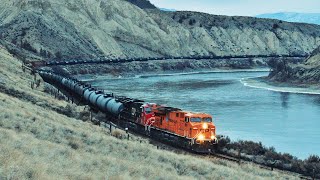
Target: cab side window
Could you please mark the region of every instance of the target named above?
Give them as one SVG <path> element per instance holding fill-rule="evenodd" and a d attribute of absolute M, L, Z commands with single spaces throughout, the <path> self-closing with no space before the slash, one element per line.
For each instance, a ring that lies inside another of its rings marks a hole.
<path fill-rule="evenodd" d="M 185 117 L 185 121 L 186 123 L 189 122 L 189 118 L 187 117 Z"/>

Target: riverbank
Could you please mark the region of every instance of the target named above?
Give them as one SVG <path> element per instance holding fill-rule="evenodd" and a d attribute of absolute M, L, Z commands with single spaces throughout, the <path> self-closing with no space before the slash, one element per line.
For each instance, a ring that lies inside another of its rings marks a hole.
<path fill-rule="evenodd" d="M 320 95 L 320 85 L 318 84 L 302 84 L 294 83 L 280 82 L 270 81 L 268 77 L 260 77 L 256 78 L 245 78 L 241 79 L 241 83 L 245 86 L 251 87 L 254 88 L 264 89 L 272 91 L 289 93 L 306 94 L 311 94 Z"/>
<path fill-rule="evenodd" d="M 197 60 L 193 59 L 167 60 L 163 60 L 140 62 L 115 63 L 107 64 L 86 64 L 84 69 L 84 65 L 73 65 L 52 67 L 56 70 L 58 70 L 65 74 L 74 75 L 102 75 L 107 76 L 109 75 L 117 77 L 130 77 L 134 76 L 138 74 L 155 74 L 178 73 L 187 73 L 205 71 L 228 70 L 244 70 L 253 69 L 268 68 L 268 63 L 272 58 L 233 58 L 229 59 L 209 59 Z M 285 59 L 286 61 L 295 62 L 293 63 L 299 62 L 303 60 L 303 58 L 290 58 L 280 57 L 276 59 Z"/>
<path fill-rule="evenodd" d="M 125 73 L 121 75 L 117 76 L 111 74 L 95 75 L 90 74 L 80 75 L 73 75 L 72 77 L 77 79 L 83 82 L 98 81 L 110 80 L 114 79 L 139 78 L 143 78 L 159 76 L 177 76 L 202 74 L 221 73 L 228 73 L 249 72 L 269 72 L 269 68 L 265 68 L 245 69 L 218 69 L 216 68 L 211 70 L 195 71 L 169 71 L 161 72 L 156 74 L 148 73 L 143 72 L 138 74 Z"/>

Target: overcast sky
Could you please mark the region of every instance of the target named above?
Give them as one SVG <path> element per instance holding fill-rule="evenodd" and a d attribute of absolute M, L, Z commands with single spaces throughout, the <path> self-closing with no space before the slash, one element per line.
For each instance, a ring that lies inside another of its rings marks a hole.
<path fill-rule="evenodd" d="M 254 16 L 260 14 L 266 13 L 283 12 L 292 12 L 315 13 L 320 13 L 320 0 L 149 0 L 158 7 L 171 9 L 196 11 L 205 12 L 212 14 L 225 15 L 233 15 Z"/>

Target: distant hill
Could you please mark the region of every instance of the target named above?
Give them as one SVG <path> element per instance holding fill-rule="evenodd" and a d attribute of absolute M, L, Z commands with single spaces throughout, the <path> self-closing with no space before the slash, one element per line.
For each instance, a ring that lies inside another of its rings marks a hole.
<path fill-rule="evenodd" d="M 320 25 L 320 13 L 302 13 L 286 12 L 282 12 L 280 13 L 266 14 L 262 14 L 255 17 L 262 18 L 276 19 L 281 20 L 289 22 L 298 22 L 307 23 L 316 24 Z"/>
<path fill-rule="evenodd" d="M 178 10 L 172 9 L 162 8 L 158 8 L 162 11 L 165 11 L 174 12 Z"/>

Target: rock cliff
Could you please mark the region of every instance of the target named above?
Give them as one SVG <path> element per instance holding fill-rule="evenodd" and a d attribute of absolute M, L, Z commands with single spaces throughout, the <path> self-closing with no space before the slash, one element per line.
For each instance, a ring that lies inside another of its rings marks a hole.
<path fill-rule="evenodd" d="M 155 9 L 143 9 L 139 7 L 139 3 L 135 5 L 123 0 L 114 0 L 110 1 L 104 0 L 2 0 L 0 7 L 0 38 L 10 44 L 26 50 L 43 58 L 69 58 L 84 59 L 104 57 L 139 57 L 205 55 L 281 54 L 299 55 L 309 53 L 320 44 L 320 26 L 308 24 L 290 23 L 274 20 L 261 19 L 248 17 L 236 17 L 220 16 L 191 12 L 166 12 Z"/>

